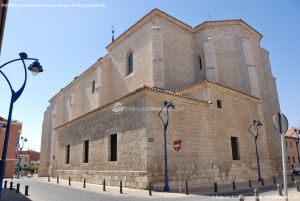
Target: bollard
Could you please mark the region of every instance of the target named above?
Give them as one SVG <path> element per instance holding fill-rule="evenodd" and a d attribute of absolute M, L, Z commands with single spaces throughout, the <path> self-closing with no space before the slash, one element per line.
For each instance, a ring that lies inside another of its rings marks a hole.
<path fill-rule="evenodd" d="M 105 185 L 105 178 L 103 181 L 103 191 L 106 191 L 106 185 L 105 187 L 106 183 Z"/>
<path fill-rule="evenodd" d="M 59 184 L 59 176 L 57 174 L 57 184 Z"/>
<path fill-rule="evenodd" d="M 7 188 L 7 180 L 5 180 L 4 183 L 4 188 Z"/>
<path fill-rule="evenodd" d="M 233 190 L 236 190 L 236 185 L 234 180 L 232 184 L 233 186 Z"/>
<path fill-rule="evenodd" d="M 256 188 L 254 190 L 255 197 L 255 201 L 259 201 L 259 190 L 260 189 Z"/>
<path fill-rule="evenodd" d="M 48 175 L 48 182 L 50 182 L 50 175 Z"/>
<path fill-rule="evenodd" d="M 152 196 L 152 186 L 150 181 L 149 184 L 149 196 Z"/>
<path fill-rule="evenodd" d="M 276 184 L 276 177 L 273 177 L 273 184 L 277 185 Z"/>
<path fill-rule="evenodd" d="M 10 185 L 9 190 L 12 190 L 13 186 L 13 182 L 10 182 Z"/>
<path fill-rule="evenodd" d="M 86 178 L 84 178 L 83 183 L 83 188 L 86 188 Z"/>
<path fill-rule="evenodd" d="M 123 194 L 122 185 L 122 180 L 120 180 L 120 194 Z"/>
<path fill-rule="evenodd" d="M 69 186 L 71 186 L 71 177 L 69 177 Z"/>
<path fill-rule="evenodd" d="M 25 187 L 25 196 L 29 196 L 28 192 L 29 188 L 29 186 L 27 184 Z"/>
<path fill-rule="evenodd" d="M 214 192 L 218 192 L 218 188 L 217 183 L 214 183 Z"/>
<path fill-rule="evenodd" d="M 19 193 L 20 185 L 20 183 L 17 183 L 16 193 Z"/>
<path fill-rule="evenodd" d="M 239 201 L 244 201 L 244 196 L 243 195 L 239 195 L 238 197 Z"/>
<path fill-rule="evenodd" d="M 278 195 L 283 196 L 282 191 L 282 189 L 281 184 L 277 184 L 278 194 Z"/>
<path fill-rule="evenodd" d="M 248 180 L 249 188 L 252 188 L 251 180 Z"/>
<path fill-rule="evenodd" d="M 185 194 L 188 195 L 189 195 L 188 186 L 188 181 L 186 179 L 185 188 Z"/>
<path fill-rule="evenodd" d="M 295 183 L 295 185 L 297 192 L 300 192 L 300 187 L 297 181 L 293 182 Z"/>

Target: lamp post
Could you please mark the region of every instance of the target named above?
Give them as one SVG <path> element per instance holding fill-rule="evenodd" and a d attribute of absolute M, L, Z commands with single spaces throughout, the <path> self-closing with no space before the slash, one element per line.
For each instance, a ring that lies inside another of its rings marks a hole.
<path fill-rule="evenodd" d="M 170 108 L 173 109 L 175 108 L 174 104 L 168 101 L 164 101 L 164 104 L 162 108 L 158 114 L 158 116 L 161 120 L 163 124 L 164 128 L 164 167 L 165 165 L 164 172 L 164 183 L 165 183 L 164 187 L 164 191 L 169 191 L 168 176 L 168 170 L 167 153 L 167 149 L 166 136 L 166 132 L 168 127 L 169 121 L 169 110 Z M 167 116 L 165 120 L 163 118 L 161 115 L 161 112 L 164 110 L 162 109 L 166 109 Z"/>
<path fill-rule="evenodd" d="M 249 130 L 252 135 L 253 135 L 255 144 L 256 152 L 256 156 L 258 171 L 258 180 L 259 182 L 263 182 L 263 178 L 261 177 L 260 164 L 259 160 L 258 147 L 257 142 L 259 134 L 258 129 L 258 127 L 263 126 L 263 125 L 260 121 L 254 120 L 252 124 L 249 128 L 248 130 Z"/>
<path fill-rule="evenodd" d="M 297 138 L 295 142 L 296 144 L 297 151 L 298 157 L 298 162 L 300 166 L 300 158 L 299 149 L 300 135 L 300 129 L 294 129 L 294 131 L 297 136 Z"/>
<path fill-rule="evenodd" d="M 28 138 L 21 137 L 18 139 L 18 143 L 17 146 L 19 154 L 18 155 L 17 173 L 17 177 L 19 180 L 20 173 L 20 169 L 21 155 L 24 145 L 28 140 L 26 139 Z"/>
<path fill-rule="evenodd" d="M 43 72 L 43 68 L 42 67 L 38 61 L 38 59 L 32 58 L 28 58 L 27 54 L 23 52 L 18 54 L 20 58 L 9 61 L 0 66 L 0 74 L 4 77 L 8 84 L 11 91 L 11 98 L 9 110 L 7 123 L 6 128 L 4 143 L 3 145 L 2 158 L 0 166 L 0 198 L 2 194 L 2 185 L 5 174 L 6 157 L 7 153 L 9 138 L 11 122 L 12 113 L 14 104 L 18 99 L 22 93 L 25 87 L 27 79 L 27 72 L 26 67 L 25 60 L 31 60 L 35 61 L 28 67 L 28 70 L 32 72 L 34 76 L 35 75 L 41 72 Z M 9 80 L 6 75 L 5 75 L 1 69 L 5 66 L 16 61 L 22 61 L 22 62 L 24 69 L 25 76 L 24 81 L 20 89 L 16 91 L 13 88 Z"/>

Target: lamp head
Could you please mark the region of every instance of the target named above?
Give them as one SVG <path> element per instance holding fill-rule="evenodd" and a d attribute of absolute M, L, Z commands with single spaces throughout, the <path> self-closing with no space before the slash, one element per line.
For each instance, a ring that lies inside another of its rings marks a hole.
<path fill-rule="evenodd" d="M 168 101 L 164 101 L 164 105 L 167 109 L 172 108 L 170 109 L 175 109 L 175 107 L 173 103 Z"/>
<path fill-rule="evenodd" d="M 31 71 L 33 75 L 37 75 L 39 73 L 43 72 L 43 68 L 42 67 L 38 61 L 34 61 L 28 68 L 28 70 L 30 70 Z"/>
<path fill-rule="evenodd" d="M 263 126 L 263 125 L 260 121 L 256 121 L 257 126 Z"/>
<path fill-rule="evenodd" d="M 28 141 L 26 137 L 24 140 L 24 142 L 27 142 Z"/>
<path fill-rule="evenodd" d="M 28 57 L 28 55 L 24 52 L 20 52 L 22 53 L 19 53 L 20 58 L 23 59 L 27 59 Z"/>

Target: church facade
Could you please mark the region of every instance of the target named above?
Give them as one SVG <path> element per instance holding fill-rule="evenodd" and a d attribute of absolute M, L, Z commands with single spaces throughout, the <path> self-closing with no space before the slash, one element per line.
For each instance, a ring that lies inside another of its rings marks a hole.
<path fill-rule="evenodd" d="M 260 159 L 262 178 L 267 179 L 280 174 L 280 140 L 272 125 L 272 115 L 280 110 L 275 80 L 272 74 L 268 52 L 260 46 L 261 34 L 242 20 L 205 21 L 194 28 L 155 8 L 106 47 L 108 53 L 59 92 L 49 101 L 50 104 L 44 114 L 39 172 L 39 176 L 57 175 L 61 178 L 70 178 L 79 181 L 86 177 L 87 182 L 101 184 L 105 178 L 107 185 L 118 186 L 121 179 L 125 187 L 146 189 L 150 180 L 156 189 L 164 186 L 164 148 L 163 125 L 157 114 L 166 100 L 175 104 L 175 109 L 170 110 L 169 125 L 167 132 L 167 147 L 170 187 L 172 188 L 177 186 L 179 172 L 176 152 L 173 148 L 173 140 L 182 140 L 182 147 L 178 154 L 181 166 L 181 180 L 189 180 L 190 186 L 210 186 L 214 183 L 224 184 L 252 180 L 257 180 L 257 167 L 254 140 L 248 129 L 254 120 L 260 120 L 264 125 L 259 128 L 258 151 Z"/>

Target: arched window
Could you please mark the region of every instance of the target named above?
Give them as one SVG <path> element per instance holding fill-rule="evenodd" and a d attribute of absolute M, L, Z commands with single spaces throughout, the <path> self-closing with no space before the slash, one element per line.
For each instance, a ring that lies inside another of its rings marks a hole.
<path fill-rule="evenodd" d="M 127 57 L 127 73 L 126 71 L 127 74 L 125 75 L 128 75 L 132 73 L 133 71 L 133 52 L 129 52 L 128 56 Z"/>

